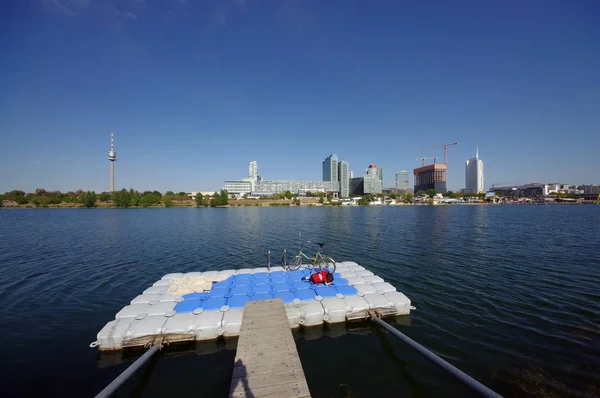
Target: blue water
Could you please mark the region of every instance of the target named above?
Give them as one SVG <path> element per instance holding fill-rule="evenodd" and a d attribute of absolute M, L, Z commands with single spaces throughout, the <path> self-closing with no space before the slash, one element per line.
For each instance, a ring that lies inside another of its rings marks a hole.
<path fill-rule="evenodd" d="M 324 252 L 337 260 L 351 260 L 365 266 L 406 294 L 417 308 L 410 316 L 389 320 L 394 326 L 504 396 L 526 396 L 545 392 L 549 396 L 600 396 L 600 206 L 583 206 L 454 206 L 279 208 L 179 209 L 72 209 L 0 210 L 0 334 L 1 340 L 0 371 L 3 376 L 3 396 L 61 395 L 82 397 L 95 395 L 130 363 L 139 353 L 103 355 L 88 347 L 100 329 L 130 300 L 166 273 L 264 266 L 269 247 L 276 262 L 282 245 L 292 252 L 297 246 L 298 230 L 307 239 L 326 241 Z M 379 328 L 367 323 L 295 331 L 294 335 L 313 396 L 466 396 L 465 390 Z M 155 363 L 122 391 L 124 396 L 223 396 L 228 393 L 236 340 L 166 348 Z"/>

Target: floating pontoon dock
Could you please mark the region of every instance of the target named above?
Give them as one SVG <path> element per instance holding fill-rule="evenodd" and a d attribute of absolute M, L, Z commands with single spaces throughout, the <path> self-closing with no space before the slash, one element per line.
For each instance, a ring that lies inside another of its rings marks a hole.
<path fill-rule="evenodd" d="M 311 284 L 301 278 L 310 274 L 311 270 L 284 271 L 282 267 L 263 268 L 167 274 L 117 313 L 115 319 L 107 323 L 97 335 L 97 341 L 91 344 L 103 351 L 120 350 L 124 348 L 177 342 L 211 340 L 221 337 L 234 337 L 240 335 L 245 304 L 248 302 L 278 298 L 283 302 L 288 323 L 291 328 L 366 319 L 374 315 L 381 317 L 410 314 L 411 301 L 393 286 L 355 262 L 339 262 L 337 267 L 333 283 L 328 286 Z M 208 280 L 219 280 L 212 284 L 210 291 L 198 291 L 180 295 L 168 293 L 174 282 L 183 278 L 201 276 Z"/>

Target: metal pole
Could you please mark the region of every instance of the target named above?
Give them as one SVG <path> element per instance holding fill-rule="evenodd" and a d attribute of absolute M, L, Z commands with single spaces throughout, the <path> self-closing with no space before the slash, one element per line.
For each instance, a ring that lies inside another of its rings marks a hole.
<path fill-rule="evenodd" d="M 439 367 L 449 373 L 470 388 L 485 397 L 503 398 L 498 394 L 473 378 L 452 365 L 399 331 L 388 324 L 379 318 L 376 317 L 371 319 L 400 339 L 411 348 L 419 353 Z"/>
<path fill-rule="evenodd" d="M 286 254 L 286 250 L 284 247 L 282 250 L 282 267 L 285 269 L 287 265 Z"/>
<path fill-rule="evenodd" d="M 125 370 L 96 396 L 96 398 L 104 398 L 109 397 L 113 394 L 142 366 L 147 362 L 158 352 L 160 348 L 160 344 L 155 344 L 147 351 L 130 366 Z"/>
<path fill-rule="evenodd" d="M 270 271 L 271 263 L 271 254 L 270 249 L 268 249 L 268 253 L 267 257 L 268 257 L 267 265 L 268 271 Z"/>

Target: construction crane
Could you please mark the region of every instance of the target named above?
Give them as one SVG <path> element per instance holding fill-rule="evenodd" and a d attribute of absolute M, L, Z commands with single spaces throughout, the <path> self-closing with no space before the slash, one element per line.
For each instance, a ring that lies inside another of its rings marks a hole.
<path fill-rule="evenodd" d="M 447 147 L 449 146 L 453 146 L 458 144 L 458 142 L 455 142 L 451 143 L 445 143 L 445 144 L 430 148 L 426 149 L 427 150 L 437 149 L 443 147 L 444 149 L 444 164 L 447 165 Z"/>
<path fill-rule="evenodd" d="M 422 167 L 426 166 L 425 165 L 425 160 L 433 159 L 435 165 L 436 163 L 437 157 L 424 157 L 420 158 L 416 158 L 416 160 L 421 160 L 422 162 Z"/>

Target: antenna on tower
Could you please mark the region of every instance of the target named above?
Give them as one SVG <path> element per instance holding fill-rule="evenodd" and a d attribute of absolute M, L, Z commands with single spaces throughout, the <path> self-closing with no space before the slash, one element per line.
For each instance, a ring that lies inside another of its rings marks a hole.
<path fill-rule="evenodd" d="M 114 135 L 111 131 L 110 148 L 108 155 L 108 159 L 110 162 L 110 192 L 114 192 L 114 161 L 116 161 L 116 153 L 114 149 Z"/>

